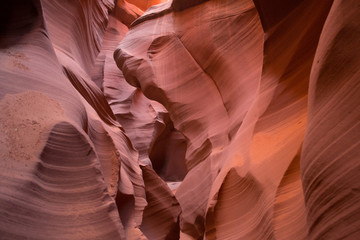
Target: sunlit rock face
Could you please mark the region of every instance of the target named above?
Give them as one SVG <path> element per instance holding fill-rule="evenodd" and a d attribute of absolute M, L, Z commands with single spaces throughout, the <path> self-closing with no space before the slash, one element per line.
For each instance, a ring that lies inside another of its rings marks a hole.
<path fill-rule="evenodd" d="M 136 6 L 140 9 L 144 11 L 148 9 L 150 7 L 154 5 L 159 4 L 167 1 L 165 0 L 127 0 L 125 1 Z"/>
<path fill-rule="evenodd" d="M 47 1 L 43 0 L 5 0 L 1 2 L 0 78 L 0 239 L 169 239 L 221 239 L 358 239 L 360 232 L 360 103 L 360 9 L 357 1 L 327 0 L 322 1 L 300 0 L 176 0 L 170 1 L 108 0 Z"/>

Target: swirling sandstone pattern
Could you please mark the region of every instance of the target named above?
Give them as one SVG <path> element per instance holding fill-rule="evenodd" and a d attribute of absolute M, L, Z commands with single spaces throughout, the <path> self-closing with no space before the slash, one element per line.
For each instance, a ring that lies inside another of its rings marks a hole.
<path fill-rule="evenodd" d="M 1 203 L 0 233 L 1 239 L 124 239 L 126 234 L 114 200 L 118 192 L 132 195 L 135 200 L 134 220 L 141 224 L 142 212 L 146 205 L 145 190 L 140 168 L 137 162 L 138 155 L 116 120 L 100 90 L 92 83 L 88 74 L 100 49 L 102 36 L 107 22 L 108 12 L 113 6 L 112 1 L 76 1 L 63 3 L 46 1 L 19 1 L 5 1 L 2 11 L 8 15 L 2 30 L 1 45 L 1 177 L 0 199 Z"/>
<path fill-rule="evenodd" d="M 360 235 L 360 106 L 360 4 L 355 0 L 326 0 L 322 1 L 300 0 L 169 0 L 85 0 L 63 1 L 29 0 L 5 0 L 1 2 L 0 75 L 0 239 L 147 239 L 151 240 L 248 239 L 358 239 Z"/>

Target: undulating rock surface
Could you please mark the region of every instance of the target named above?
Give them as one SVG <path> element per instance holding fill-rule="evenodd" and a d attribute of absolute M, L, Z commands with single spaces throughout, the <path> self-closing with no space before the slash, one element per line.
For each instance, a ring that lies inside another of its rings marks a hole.
<path fill-rule="evenodd" d="M 295 239 L 359 239 L 360 230 L 360 3 L 355 0 L 169 0 L 75 0 L 71 1 L 27 0 L 3 0 L 0 7 L 0 239 L 132 239 L 166 240 L 231 239 L 253 240 L 272 239 L 282 240 Z"/>

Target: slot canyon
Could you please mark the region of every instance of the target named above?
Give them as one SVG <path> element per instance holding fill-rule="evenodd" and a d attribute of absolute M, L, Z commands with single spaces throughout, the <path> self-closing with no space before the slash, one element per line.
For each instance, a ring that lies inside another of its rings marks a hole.
<path fill-rule="evenodd" d="M 0 240 L 289 240 L 360 240 L 360 0 L 45 0 L 1 0 L 0 7 Z"/>

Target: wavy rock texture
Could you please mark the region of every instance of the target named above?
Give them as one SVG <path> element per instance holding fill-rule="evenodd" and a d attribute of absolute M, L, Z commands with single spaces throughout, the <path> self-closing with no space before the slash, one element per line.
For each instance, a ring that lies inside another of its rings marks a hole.
<path fill-rule="evenodd" d="M 311 167 L 306 172 L 306 166 L 322 148 L 312 148 L 305 153 L 309 145 L 302 146 L 309 136 L 309 131 L 316 136 L 324 135 L 311 130 L 311 122 L 307 125 L 309 101 L 311 107 L 313 96 L 308 94 L 308 88 L 314 84 L 309 80 L 316 68 L 314 64 L 315 52 L 320 49 L 319 39 L 327 35 L 325 21 L 330 21 L 332 11 L 347 11 L 332 1 L 324 1 L 319 4 L 312 1 L 230 1 L 196 1 L 175 1 L 154 7 L 133 23 L 131 29 L 115 51 L 115 60 L 129 83 L 141 89 L 146 96 L 163 104 L 168 111 L 176 129 L 184 135 L 186 140 L 186 151 L 185 160 L 188 172 L 176 193 L 182 212 L 180 216 L 181 235 L 183 239 L 305 239 L 309 237 L 316 239 L 336 239 L 359 229 L 355 219 L 350 227 L 345 227 L 345 219 L 356 218 L 358 208 L 355 181 L 360 176 L 354 172 L 351 177 L 333 187 L 333 191 L 306 189 L 310 183 L 319 186 L 311 180 L 321 170 Z M 354 150 L 341 159 L 344 166 L 358 166 L 350 163 L 360 156 L 356 146 L 360 134 L 355 128 L 358 118 L 356 110 L 346 113 L 349 125 L 338 131 L 352 133 L 351 142 L 341 145 L 346 149 Z M 334 194 L 344 188 L 343 198 L 351 191 L 351 199 L 336 203 L 347 211 L 337 218 L 338 210 L 329 209 L 335 201 L 324 206 L 323 212 L 317 212 L 327 195 Z M 350 22 L 336 25 L 347 41 L 353 41 L 359 29 L 352 21 L 356 21 L 355 13 L 358 9 L 355 3 L 348 3 L 354 13 L 348 17 Z M 325 73 L 324 80 L 335 76 L 333 81 L 349 71 L 354 83 L 343 90 L 343 95 L 355 88 L 355 57 L 343 60 L 353 64 L 337 75 Z M 336 58 L 344 45 L 353 46 L 345 42 L 336 44 Z M 332 224 L 336 224 L 344 235 L 331 233 Z M 327 218 L 321 219 L 327 210 L 334 213 Z M 330 104 L 321 111 L 328 115 Z M 328 47 L 323 50 L 323 56 L 330 52 Z M 315 124 L 326 119 L 321 115 Z M 339 123 L 340 119 L 333 117 L 333 123 Z M 315 228 L 326 233 L 313 233 Z M 326 144 L 317 137 L 313 141 Z M 332 149 L 342 155 L 341 148 Z M 357 97 L 353 96 L 353 103 L 358 103 Z M 346 109 L 357 109 L 350 104 Z M 323 174 L 330 178 L 334 174 Z M 306 178 L 306 173 L 311 175 L 310 179 Z M 338 222 L 344 221 L 343 228 Z M 336 125 L 326 125 L 330 129 Z M 328 31 L 333 34 L 331 25 Z M 317 227 L 320 218 L 323 222 Z M 343 84 L 337 83 L 337 89 Z M 338 141 L 337 135 L 331 135 Z"/>
<path fill-rule="evenodd" d="M 138 164 L 138 154 L 116 120 L 103 94 L 90 79 L 88 74 L 93 67 L 101 46 L 102 39 L 108 19 L 108 12 L 113 6 L 112 1 L 75 1 L 67 2 L 33 1 L 6 1 L 1 8 L 5 15 L 2 28 L 1 49 L 1 184 L 0 197 L 1 205 L 0 234 L 2 239 L 49 239 L 90 239 L 125 239 L 126 234 L 115 203 L 115 197 L 120 193 L 131 195 L 134 200 L 133 215 L 134 226 L 139 226 L 142 220 L 142 212 L 146 205 L 145 188 L 142 177 L 142 172 Z"/>
<path fill-rule="evenodd" d="M 359 238 L 360 224 L 359 217 L 360 209 L 359 202 L 360 198 L 359 187 L 359 158 L 360 154 L 359 141 L 360 130 L 359 126 L 360 112 L 359 104 L 360 76 L 359 66 L 360 8 L 359 2 L 353 1 L 339 1 L 335 0 L 326 20 L 314 61 L 310 76 L 308 125 L 301 158 L 302 173 L 305 201 L 308 213 L 309 239 L 355 239 Z"/>
<path fill-rule="evenodd" d="M 200 239 L 358 239 L 360 228 L 359 160 L 360 118 L 359 97 L 360 7 L 356 0 L 326 0 L 318 2 L 309 0 L 174 0 L 170 1 L 110 0 L 47 1 L 43 0 L 7 0 L 1 2 L 0 83 L 0 239 L 147 239 L 151 240 Z"/>

